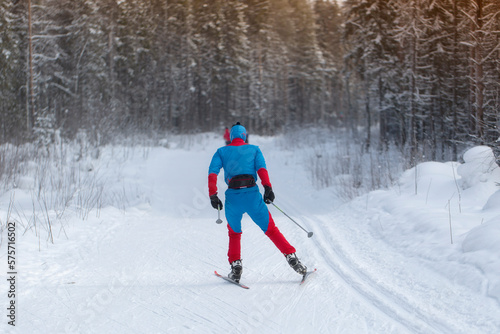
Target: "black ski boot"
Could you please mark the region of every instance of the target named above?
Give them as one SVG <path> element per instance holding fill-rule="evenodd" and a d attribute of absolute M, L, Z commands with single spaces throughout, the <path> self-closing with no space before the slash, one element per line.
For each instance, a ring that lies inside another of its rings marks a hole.
<path fill-rule="evenodd" d="M 292 268 L 298 273 L 302 275 L 305 275 L 307 271 L 307 267 L 303 265 L 297 257 L 295 253 L 290 253 L 292 254 L 288 254 L 285 256 L 287 261 Z"/>
<path fill-rule="evenodd" d="M 236 260 L 231 263 L 231 271 L 228 275 L 228 277 L 238 283 L 241 277 L 242 273 L 242 264 L 241 260 Z"/>

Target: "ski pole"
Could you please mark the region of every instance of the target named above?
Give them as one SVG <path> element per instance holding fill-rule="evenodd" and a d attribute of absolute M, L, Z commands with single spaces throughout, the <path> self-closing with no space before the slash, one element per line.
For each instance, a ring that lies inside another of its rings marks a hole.
<path fill-rule="evenodd" d="M 223 222 L 220 218 L 220 210 L 219 206 L 217 207 L 218 211 L 218 219 L 216 221 L 217 224 L 221 224 Z"/>
<path fill-rule="evenodd" d="M 287 217 L 303 230 L 307 233 L 309 239 L 310 238 L 313 236 L 313 232 L 312 231 L 310 232 L 308 231 L 298 223 L 294 220 L 287 214 L 272 202 L 271 203 L 274 207 L 280 211 Z"/>

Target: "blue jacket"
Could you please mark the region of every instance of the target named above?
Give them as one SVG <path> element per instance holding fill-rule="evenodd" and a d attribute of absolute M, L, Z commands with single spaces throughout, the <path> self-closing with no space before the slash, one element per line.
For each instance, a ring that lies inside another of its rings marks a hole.
<path fill-rule="evenodd" d="M 256 181 L 258 179 L 257 175 L 257 171 L 262 168 L 266 168 L 265 160 L 259 147 L 254 145 L 244 144 L 240 144 L 238 140 L 234 140 L 230 145 L 222 147 L 217 150 L 212 158 L 209 168 L 208 174 L 219 174 L 221 168 L 224 168 L 224 179 L 227 185 L 230 179 L 237 175 L 246 174 L 253 175 Z"/>
<path fill-rule="evenodd" d="M 253 176 L 257 182 L 259 174 L 261 176 L 263 185 L 270 185 L 269 178 L 267 173 L 265 159 L 259 147 L 254 145 L 245 144 L 246 134 L 246 129 L 240 125 L 234 125 L 230 131 L 231 144 L 218 149 L 213 156 L 208 170 L 209 178 L 209 194 L 211 195 L 217 192 L 216 182 L 217 177 L 222 167 L 224 170 L 224 179 L 227 185 L 234 176 L 244 174 L 248 174 Z"/>

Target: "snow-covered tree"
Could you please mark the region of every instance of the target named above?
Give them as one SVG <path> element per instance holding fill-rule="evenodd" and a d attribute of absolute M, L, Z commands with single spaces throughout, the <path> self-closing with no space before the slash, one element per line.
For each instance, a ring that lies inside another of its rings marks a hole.
<path fill-rule="evenodd" d="M 346 3 L 345 37 L 350 47 L 346 55 L 350 70 L 356 73 L 362 83 L 366 124 L 366 149 L 371 145 L 371 128 L 377 117 L 380 128 L 381 147 L 387 145 L 389 136 L 390 120 L 395 117 L 390 118 L 390 112 L 398 112 L 399 110 L 392 108 L 386 100 L 390 98 L 390 94 L 398 94 L 395 87 L 399 86 L 399 77 L 394 75 L 398 70 L 398 54 L 399 48 L 394 35 L 395 31 L 396 9 L 392 1 L 372 0 L 353 0 Z M 400 139 L 402 135 L 397 135 Z"/>
<path fill-rule="evenodd" d="M 484 143 L 492 143 L 497 140 L 499 133 L 498 127 L 499 117 L 498 104 L 499 106 L 499 83 L 498 60 L 500 53 L 500 34 L 499 30 L 500 16 L 500 2 L 493 0 L 472 0 L 466 13 L 471 28 L 466 42 L 470 49 L 470 73 L 471 89 L 470 94 L 474 126 L 473 131 L 479 142 Z"/>
<path fill-rule="evenodd" d="M 343 66 L 343 57 L 342 34 L 341 30 L 342 22 L 341 10 L 336 1 L 316 0 L 314 3 L 314 11 L 316 19 L 316 37 L 321 55 L 321 71 L 320 75 L 321 81 L 321 90 L 322 96 L 318 98 L 320 114 L 318 118 L 321 123 L 326 123 L 332 125 L 336 125 L 340 124 L 340 115 L 342 111 L 342 98 L 343 88 L 341 84 L 341 70 Z"/>
<path fill-rule="evenodd" d="M 22 53 L 23 45 L 20 30 L 23 26 L 23 18 L 16 14 L 16 9 L 12 1 L 0 1 L 0 142 L 15 140 L 20 140 L 26 132 L 27 128 L 26 107 L 24 103 L 26 94 L 26 78 L 24 75 L 26 67 L 26 62 Z"/>

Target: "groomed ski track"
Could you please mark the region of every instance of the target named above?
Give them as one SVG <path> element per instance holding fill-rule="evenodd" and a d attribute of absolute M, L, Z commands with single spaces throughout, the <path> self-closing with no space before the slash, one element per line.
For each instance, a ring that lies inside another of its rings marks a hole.
<path fill-rule="evenodd" d="M 434 270 L 434 265 L 423 258 L 406 256 L 378 237 L 369 226 L 393 219 L 406 219 L 380 210 L 367 213 L 365 209 L 368 196 L 341 207 L 327 192 L 317 192 L 306 178 L 305 168 L 289 151 L 276 149 L 272 139 L 254 138 L 266 157 L 277 205 L 315 234 L 311 239 L 277 210 L 270 209 L 279 228 L 297 250 L 298 257 L 310 268 L 319 269 L 303 287 L 299 285 L 300 279 L 263 233 L 245 216 L 243 223 L 242 249 L 244 270 L 241 282 L 252 288 L 247 290 L 228 284 L 212 274 L 215 269 L 221 274 L 228 273 L 226 224 L 216 225 L 217 212 L 211 208 L 206 193 L 206 176 L 208 163 L 219 142 L 213 140 L 208 147 L 196 147 L 191 151 L 158 148 L 150 150 L 146 161 L 121 167 L 120 177 L 125 183 L 123 190 L 134 189 L 137 197 L 128 196 L 129 207 L 123 209 L 108 207 L 85 222 L 67 226 L 68 236 L 38 252 L 39 244 L 24 247 L 20 256 L 19 309 L 19 326 L 8 330 L 13 333 L 282 333 L 497 333 L 500 326 L 500 306 L 491 298 L 458 284 Z M 220 175 L 218 188 L 226 189 Z"/>

